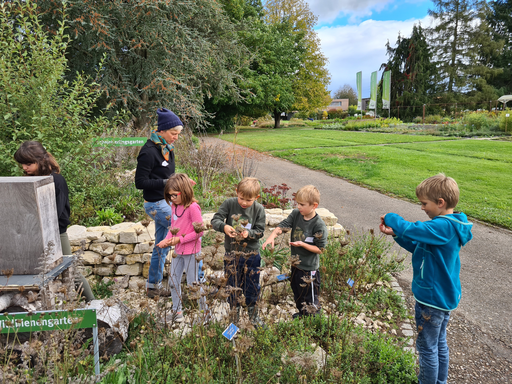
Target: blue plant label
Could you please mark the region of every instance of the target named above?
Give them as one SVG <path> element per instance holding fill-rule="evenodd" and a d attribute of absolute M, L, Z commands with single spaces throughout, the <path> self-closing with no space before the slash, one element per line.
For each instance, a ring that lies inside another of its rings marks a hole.
<path fill-rule="evenodd" d="M 349 278 L 347 282 L 347 284 L 351 287 L 353 287 L 354 284 L 354 280 L 353 280 Z"/>
<path fill-rule="evenodd" d="M 233 323 L 231 323 L 222 334 L 225 337 L 230 341 L 231 341 L 240 328 L 236 327 Z"/>
<path fill-rule="evenodd" d="M 276 277 L 277 281 L 283 281 L 289 278 L 290 277 L 285 274 L 280 274 L 282 275 L 279 275 Z"/>

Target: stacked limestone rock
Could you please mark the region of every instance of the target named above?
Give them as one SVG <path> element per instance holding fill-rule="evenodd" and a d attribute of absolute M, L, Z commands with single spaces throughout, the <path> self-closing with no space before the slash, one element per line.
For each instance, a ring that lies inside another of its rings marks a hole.
<path fill-rule="evenodd" d="M 126 222 L 112 226 L 87 227 L 75 225 L 68 228 L 68 233 L 73 253 L 82 252 L 83 266 L 79 267 L 84 276 L 93 277 L 125 277 L 122 281 L 128 281 L 127 287 L 136 291 L 143 286 L 148 274 L 151 255 L 154 245 L 154 225 L 152 221 L 146 228 L 143 224 Z M 338 236 L 344 232 L 343 227 L 337 223 L 337 218 L 325 208 L 320 208 L 316 211 L 322 218 L 333 235 Z M 287 216 L 292 210 L 266 209 L 267 226 L 270 230 Z M 203 218 L 205 225 L 209 224 L 214 213 L 204 213 Z M 168 256 L 164 273 L 164 281 L 167 275 L 168 265 L 172 258 Z"/>

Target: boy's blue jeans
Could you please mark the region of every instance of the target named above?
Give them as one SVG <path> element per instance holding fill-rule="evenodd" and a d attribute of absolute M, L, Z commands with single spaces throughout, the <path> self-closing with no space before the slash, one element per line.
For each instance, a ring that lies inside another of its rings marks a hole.
<path fill-rule="evenodd" d="M 418 378 L 420 384 L 444 384 L 447 382 L 449 363 L 449 350 L 446 339 L 446 330 L 450 315 L 450 311 L 445 311 L 430 307 L 416 302 L 415 309 L 415 317 L 418 336 L 416 342 L 416 348 L 419 354 L 419 361 L 420 369 Z"/>
<path fill-rule="evenodd" d="M 145 212 L 155 221 L 155 243 L 152 254 L 149 271 L 148 279 L 146 284 L 147 288 L 161 288 L 161 286 L 165 261 L 168 254 L 169 248 L 160 248 L 155 246 L 166 237 L 171 221 L 172 212 L 171 207 L 164 199 L 156 202 L 145 202 L 144 205 Z"/>
<path fill-rule="evenodd" d="M 260 275 L 261 257 L 259 253 L 246 258 L 242 256 L 234 257 L 231 261 L 224 260 L 224 268 L 225 274 L 228 278 L 227 285 L 229 286 L 241 288 L 246 300 L 246 306 L 254 306 L 259 298 L 260 288 L 259 279 Z M 232 294 L 228 297 L 228 301 L 231 307 L 235 306 L 239 306 L 238 299 L 241 293 L 237 292 Z"/>

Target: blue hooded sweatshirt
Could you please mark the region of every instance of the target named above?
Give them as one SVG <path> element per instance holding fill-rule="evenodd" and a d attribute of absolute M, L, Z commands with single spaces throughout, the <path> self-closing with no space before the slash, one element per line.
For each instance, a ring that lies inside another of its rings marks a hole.
<path fill-rule="evenodd" d="M 392 228 L 396 236 L 394 238 L 399 245 L 412 253 L 413 276 L 412 291 L 416 300 L 422 304 L 442 310 L 449 311 L 454 310 L 458 305 L 461 295 L 461 287 L 459 275 L 460 271 L 460 259 L 459 254 L 461 247 L 472 239 L 471 231 L 473 224 L 468 222 L 465 213 L 457 213 L 437 216 L 426 222 L 408 222 L 398 215 L 390 212 L 385 217 L 385 225 Z"/>

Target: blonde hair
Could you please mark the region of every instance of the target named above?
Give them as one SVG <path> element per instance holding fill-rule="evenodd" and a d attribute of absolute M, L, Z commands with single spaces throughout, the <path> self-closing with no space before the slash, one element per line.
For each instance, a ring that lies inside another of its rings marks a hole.
<path fill-rule="evenodd" d="M 258 179 L 253 177 L 246 177 L 241 181 L 239 182 L 236 188 L 237 193 L 241 194 L 244 198 L 257 198 L 260 194 L 261 187 Z"/>
<path fill-rule="evenodd" d="M 315 186 L 311 185 L 306 185 L 298 190 L 296 194 L 295 199 L 298 203 L 306 203 L 311 204 L 316 203 L 320 204 L 320 193 L 319 191 Z"/>
<path fill-rule="evenodd" d="M 190 179 L 187 174 L 181 173 L 174 173 L 168 180 L 166 184 L 164 190 L 165 201 L 169 204 L 173 203 L 170 197 L 170 191 L 175 191 L 180 192 L 181 203 L 185 208 L 189 207 L 193 203 L 198 201 L 194 197 L 194 193 Z"/>
<path fill-rule="evenodd" d="M 448 208 L 455 208 L 458 202 L 460 192 L 457 183 L 453 178 L 445 176 L 442 172 L 436 175 L 422 181 L 416 188 L 416 196 L 419 198 L 425 198 L 436 203 L 437 203 L 441 197 L 446 203 Z"/>

